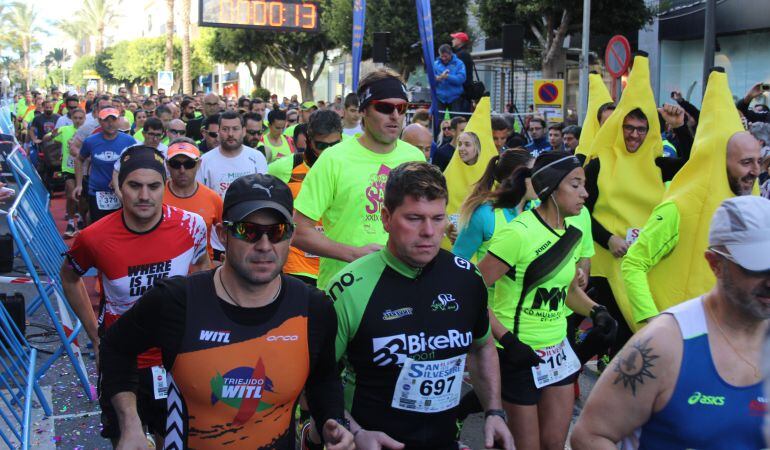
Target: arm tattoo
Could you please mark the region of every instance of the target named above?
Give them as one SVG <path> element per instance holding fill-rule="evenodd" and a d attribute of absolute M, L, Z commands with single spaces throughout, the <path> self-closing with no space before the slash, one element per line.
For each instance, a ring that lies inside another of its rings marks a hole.
<path fill-rule="evenodd" d="M 643 341 L 637 340 L 624 352 L 616 356 L 614 371 L 618 374 L 613 384 L 616 384 L 622 381 L 624 389 L 630 387 L 633 396 L 636 395 L 637 384 L 644 384 L 645 377 L 657 379 L 650 369 L 654 366 L 653 362 L 660 357 L 652 353 L 652 348 L 648 345 L 652 337 Z"/>

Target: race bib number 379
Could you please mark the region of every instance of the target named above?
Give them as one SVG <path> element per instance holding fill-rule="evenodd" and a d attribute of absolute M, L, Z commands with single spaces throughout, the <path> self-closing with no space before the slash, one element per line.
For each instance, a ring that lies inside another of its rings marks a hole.
<path fill-rule="evenodd" d="M 456 357 L 442 360 L 430 361 L 416 361 L 408 357 L 399 375 L 395 388 L 391 406 L 399 409 L 425 413 L 432 413 L 444 411 L 459 405 L 466 355 L 461 355 Z"/>

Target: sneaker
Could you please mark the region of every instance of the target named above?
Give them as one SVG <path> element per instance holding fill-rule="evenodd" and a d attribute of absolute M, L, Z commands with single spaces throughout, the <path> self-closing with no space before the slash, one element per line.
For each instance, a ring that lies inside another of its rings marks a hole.
<path fill-rule="evenodd" d="M 64 238 L 66 239 L 70 239 L 74 237 L 77 232 L 74 222 L 71 221 L 67 223 L 66 229 L 64 233 Z"/>
<path fill-rule="evenodd" d="M 79 214 L 75 217 L 77 217 L 77 228 L 78 230 L 82 230 L 86 228 L 86 225 L 84 220 Z"/>

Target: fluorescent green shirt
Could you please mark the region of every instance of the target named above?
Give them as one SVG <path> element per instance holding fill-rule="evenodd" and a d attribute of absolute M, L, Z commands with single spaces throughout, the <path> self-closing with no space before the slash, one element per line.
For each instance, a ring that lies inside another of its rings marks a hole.
<path fill-rule="evenodd" d="M 622 273 L 632 311 L 634 321 L 638 323 L 659 314 L 650 289 L 647 277 L 647 273 L 676 247 L 679 240 L 680 213 L 674 202 L 666 201 L 656 207 L 634 243 L 630 247 L 622 261 L 621 268 Z"/>
<path fill-rule="evenodd" d="M 58 134 L 52 139 L 55 141 L 61 143 L 62 155 L 62 163 L 61 168 L 62 172 L 74 174 L 75 173 L 74 166 L 74 158 L 71 157 L 68 144 L 68 141 L 76 134 L 77 130 L 73 125 L 66 125 L 68 126 L 63 126 L 58 129 Z"/>
<path fill-rule="evenodd" d="M 425 161 L 424 156 L 420 150 L 405 142 L 398 140 L 395 148 L 387 154 L 376 153 L 362 146 L 357 139 L 343 141 L 324 151 L 308 173 L 295 203 L 295 209 L 314 221 L 323 220 L 324 234 L 332 240 L 351 246 L 362 246 L 374 243 L 384 245 L 387 240 L 387 234 L 383 228 L 380 217 L 386 181 L 391 170 L 402 163 L 410 161 Z M 318 286 L 326 286 L 330 278 L 345 266 L 346 262 L 321 256 Z"/>

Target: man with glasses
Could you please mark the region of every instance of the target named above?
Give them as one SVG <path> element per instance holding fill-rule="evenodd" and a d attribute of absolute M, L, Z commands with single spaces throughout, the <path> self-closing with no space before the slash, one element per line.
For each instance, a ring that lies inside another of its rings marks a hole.
<path fill-rule="evenodd" d="M 379 69 L 362 78 L 358 91 L 361 102 L 359 109 L 363 114 L 363 134 L 358 138 L 346 140 L 324 152 L 319 158 L 303 183 L 303 188 L 297 198 L 295 217 L 297 228 L 294 245 L 304 251 L 321 257 L 318 281 L 318 286 L 324 286 L 347 263 L 380 249 L 388 238 L 380 220 L 385 184 L 391 169 L 404 162 L 426 160 L 421 151 L 408 143 L 399 140 L 407 104 L 406 90 L 398 75 L 387 69 Z M 324 225 L 324 234 L 318 231 L 315 226 L 320 219 Z"/>
<path fill-rule="evenodd" d="M 262 140 L 265 147 L 268 162 L 272 162 L 295 152 L 292 142 L 287 137 L 283 135 L 286 125 L 286 113 L 280 110 L 273 110 L 268 115 L 268 132 Z"/>
<path fill-rule="evenodd" d="M 767 408 L 766 394 L 762 390 L 761 356 L 770 317 L 770 200 L 748 195 L 726 199 L 714 213 L 708 234 L 708 247 L 704 256 L 717 282 L 709 292 L 667 310 L 639 331 L 614 359 L 614 370 L 604 372 L 593 389 L 572 434 L 571 444 L 574 449 L 615 449 L 617 442 L 630 438 L 641 448 L 766 448 L 761 429 Z"/>
<path fill-rule="evenodd" d="M 202 123 L 201 133 L 202 135 L 202 139 L 198 141 L 198 147 L 201 153 L 204 154 L 210 150 L 216 148 L 219 144 L 219 114 L 213 114 L 215 115 L 205 117 Z"/>
<path fill-rule="evenodd" d="M 204 96 L 203 103 L 203 113 L 205 117 L 213 116 L 220 113 L 220 100 L 219 96 L 213 93 L 209 93 Z"/>
<path fill-rule="evenodd" d="M 536 117 L 529 121 L 528 131 L 531 141 L 524 148 L 529 151 L 533 158 L 537 158 L 538 155 L 544 152 L 552 150 L 546 132 L 546 123 L 544 119 Z"/>
<path fill-rule="evenodd" d="M 299 194 L 304 180 L 311 168 L 324 150 L 339 143 L 342 138 L 342 127 L 341 122 L 337 114 L 331 111 L 319 111 L 311 115 L 308 125 L 308 147 L 305 152 L 299 153 L 276 160 L 268 166 L 268 173 L 288 184 L 294 198 Z M 319 257 L 292 246 L 283 272 L 293 275 L 311 285 L 316 286 L 318 276 L 319 264 Z M 324 230 L 320 221 L 315 226 L 320 231 Z"/>
<path fill-rule="evenodd" d="M 173 119 L 168 123 L 167 136 L 170 141 L 186 136 L 186 131 L 187 125 L 180 119 Z"/>
<path fill-rule="evenodd" d="M 118 132 L 118 123 L 119 113 L 115 108 L 107 107 L 99 111 L 99 122 L 102 132 L 90 136 L 83 141 L 75 162 L 75 187 L 73 191 L 73 198 L 78 200 L 83 190 L 84 164 L 90 159 L 87 192 L 89 204 L 90 223 L 94 223 L 105 216 L 121 207 L 121 203 L 112 186 L 112 174 L 114 165 L 124 150 L 128 147 L 136 144 L 134 138 L 127 134 Z"/>
<path fill-rule="evenodd" d="M 281 272 L 288 255 L 293 228 L 291 213 L 293 206 L 292 193 L 286 184 L 269 175 L 253 174 L 236 179 L 228 188 L 224 201 L 224 223 L 217 229 L 229 255 L 223 265 L 213 271 L 162 280 L 113 326 L 102 339 L 103 397 L 110 399 L 122 418 L 121 443 L 125 448 L 147 448 L 135 406 L 136 376 L 134 359 L 148 348 L 159 347 L 169 374 L 168 414 L 165 441 L 166 448 L 223 448 L 236 442 L 239 448 L 265 448 L 286 449 L 295 447 L 294 406 L 303 390 L 328 450 L 352 450 L 355 445 L 344 416 L 342 388 L 335 360 L 336 313 L 323 293 Z M 225 112 L 222 128 L 231 127 Z"/>
<path fill-rule="evenodd" d="M 261 116 L 257 113 L 245 113 L 243 117 L 245 124 L 244 131 L 245 129 L 244 142 L 247 146 L 260 150 L 264 154 L 266 153 L 264 148 L 259 149 L 262 145 L 261 141 L 265 127 Z M 268 155 L 266 154 L 266 158 L 270 161 Z"/>

